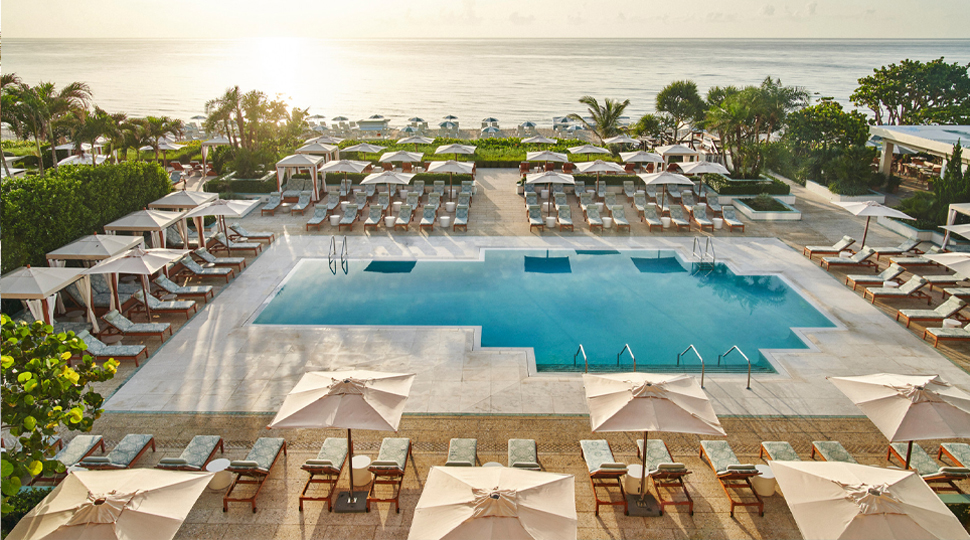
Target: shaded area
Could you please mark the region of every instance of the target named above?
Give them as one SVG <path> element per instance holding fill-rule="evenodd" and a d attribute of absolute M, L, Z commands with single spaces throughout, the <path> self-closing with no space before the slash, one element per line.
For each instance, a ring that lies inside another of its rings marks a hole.
<path fill-rule="evenodd" d="M 372 261 L 364 268 L 364 272 L 389 273 L 409 273 L 416 267 L 416 261 Z"/>
<path fill-rule="evenodd" d="M 524 270 L 528 273 L 545 273 L 550 274 L 571 273 L 570 261 L 568 257 L 544 257 L 524 256 Z"/>
<path fill-rule="evenodd" d="M 593 256 L 612 255 L 617 255 L 621 253 L 616 250 L 575 250 L 577 255 L 589 255 Z"/>
<path fill-rule="evenodd" d="M 637 257 L 631 257 L 631 260 L 640 273 L 674 273 L 687 272 L 674 257 L 649 258 Z"/>

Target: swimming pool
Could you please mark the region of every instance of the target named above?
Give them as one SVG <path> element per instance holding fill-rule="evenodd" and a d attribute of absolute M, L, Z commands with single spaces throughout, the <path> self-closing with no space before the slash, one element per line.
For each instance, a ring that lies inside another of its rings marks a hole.
<path fill-rule="evenodd" d="M 693 344 L 705 359 L 709 371 L 734 371 L 746 365 L 738 354 L 731 354 L 719 369 L 716 357 L 737 344 L 752 360 L 754 370 L 775 371 L 758 349 L 799 349 L 807 346 L 790 328 L 833 327 L 833 323 L 777 276 L 736 276 L 724 264 L 702 270 L 680 260 L 673 251 L 484 250 L 482 260 L 350 261 L 346 269 L 332 270 L 326 259 L 306 259 L 300 262 L 254 320 L 254 324 L 303 325 L 481 326 L 482 347 L 532 347 L 538 371 L 583 370 L 582 357 L 575 366 L 573 356 L 581 343 L 596 370 L 630 370 L 632 360 L 625 352 L 617 362 L 617 355 L 627 343 L 636 356 L 638 370 L 694 370 L 700 367 L 696 356 L 685 356 L 679 368 L 675 365 L 677 354 Z"/>

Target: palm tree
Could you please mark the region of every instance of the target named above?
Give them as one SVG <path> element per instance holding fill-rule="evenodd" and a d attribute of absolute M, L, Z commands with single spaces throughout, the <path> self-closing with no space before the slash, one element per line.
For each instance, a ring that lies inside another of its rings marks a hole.
<path fill-rule="evenodd" d="M 674 122 L 674 143 L 680 142 L 679 131 L 682 124 L 692 127 L 698 120 L 702 118 L 706 107 L 698 92 L 696 83 L 689 80 L 672 82 L 659 92 L 656 98 L 656 110 L 670 115 Z"/>
<path fill-rule="evenodd" d="M 16 88 L 21 82 L 20 78 L 14 73 L 5 73 L 0 76 L 0 87 L 2 87 L 2 94 L 0 98 L 0 121 L 9 124 L 14 131 L 19 139 L 23 138 L 23 126 L 19 116 L 19 104 L 15 93 L 10 91 Z M 5 156 L 3 162 L 4 171 L 8 177 L 12 176 Z"/>
<path fill-rule="evenodd" d="M 173 120 L 166 116 L 159 117 L 149 116 L 140 121 L 143 136 L 148 140 L 147 144 L 153 147 L 155 156 L 155 160 L 158 161 L 160 139 L 170 134 L 175 136 L 179 135 L 184 127 L 184 123 L 180 120 Z"/>
<path fill-rule="evenodd" d="M 792 86 L 782 86 L 780 79 L 773 80 L 768 76 L 762 83 L 761 88 L 765 111 L 765 134 L 769 136 L 776 131 L 783 125 L 788 113 L 803 108 L 809 104 L 810 93 L 802 87 Z"/>
<path fill-rule="evenodd" d="M 86 83 L 76 82 L 70 83 L 58 91 L 53 83 L 43 82 L 31 89 L 37 98 L 34 103 L 36 108 L 35 114 L 39 117 L 46 132 L 53 160 L 53 167 L 57 169 L 56 149 L 56 139 L 54 129 L 54 121 L 62 117 L 70 112 L 86 108 L 92 96 L 90 88 Z"/>
<path fill-rule="evenodd" d="M 21 82 L 3 90 L 10 97 L 3 103 L 4 112 L 15 115 L 23 129 L 27 130 L 34 138 L 38 160 L 39 174 L 44 175 L 44 166 L 40 140 L 45 137 L 44 120 L 46 112 L 46 105 L 29 85 Z"/>
<path fill-rule="evenodd" d="M 593 120 L 592 125 L 579 115 L 570 113 L 569 117 L 582 123 L 597 136 L 602 145 L 603 139 L 620 134 L 622 130 L 619 122 L 625 110 L 631 104 L 629 99 L 622 101 L 606 98 L 602 107 L 593 96 L 584 96 L 578 101 L 588 106 L 588 112 Z"/>

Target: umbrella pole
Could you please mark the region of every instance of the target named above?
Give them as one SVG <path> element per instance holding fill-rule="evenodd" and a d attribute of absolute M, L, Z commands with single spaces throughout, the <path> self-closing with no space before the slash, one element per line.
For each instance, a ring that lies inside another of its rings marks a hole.
<path fill-rule="evenodd" d="M 220 227 L 226 241 L 227 256 L 230 257 L 232 256 L 231 251 L 230 242 L 226 228 L 225 223 L 225 216 L 218 216 Z"/>
<path fill-rule="evenodd" d="M 863 238 L 861 245 L 863 249 L 865 246 L 866 239 L 869 226 L 870 222 L 871 216 L 867 216 L 867 220 Z"/>
<path fill-rule="evenodd" d="M 353 447 L 351 431 L 349 427 L 347 431 L 348 448 L 350 463 L 349 476 L 350 480 L 349 501 L 352 506 L 356 502 L 354 489 L 353 468 Z"/>
<path fill-rule="evenodd" d="M 147 276 L 144 275 L 140 276 L 143 293 L 145 300 L 145 305 L 148 321 L 150 324 L 152 320 L 151 308 L 150 308 L 148 299 L 149 291 L 147 284 Z M 119 313 L 120 311 L 120 305 L 119 307 Z"/>
<path fill-rule="evenodd" d="M 644 432 L 644 442 L 643 449 L 641 453 L 641 459 L 642 457 L 641 466 L 640 493 L 640 497 L 641 501 L 645 500 L 646 495 L 645 491 L 646 463 L 646 454 L 648 446 L 648 432 L 646 429 Z"/>
<path fill-rule="evenodd" d="M 908 470 L 909 469 L 910 461 L 913 445 L 913 441 L 909 441 L 907 448 L 906 459 L 905 458 L 904 470 Z"/>

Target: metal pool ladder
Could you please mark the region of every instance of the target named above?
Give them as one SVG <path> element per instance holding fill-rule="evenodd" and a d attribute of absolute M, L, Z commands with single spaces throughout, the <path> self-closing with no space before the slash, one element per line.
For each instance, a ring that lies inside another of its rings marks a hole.
<path fill-rule="evenodd" d="M 345 235 L 342 240 L 342 246 L 339 255 L 340 268 L 347 274 L 349 270 L 349 256 L 347 238 Z M 337 261 L 337 254 L 336 237 L 331 235 L 330 251 L 329 254 L 329 265 L 332 272 L 336 275 Z"/>
<path fill-rule="evenodd" d="M 714 244 L 711 237 L 704 237 L 703 246 L 700 237 L 694 237 L 692 249 L 692 259 L 696 261 L 696 272 L 706 268 L 709 272 L 715 269 L 716 263 L 716 254 Z"/>
<path fill-rule="evenodd" d="M 575 367 L 578 355 L 582 354 L 584 361 L 584 373 L 588 373 L 588 360 L 584 348 L 582 344 L 580 344 L 577 351 L 574 355 L 574 365 Z"/>
<path fill-rule="evenodd" d="M 621 365 L 620 364 L 620 360 L 621 356 L 625 351 L 628 352 L 632 360 L 633 366 L 633 371 L 636 372 L 636 360 L 631 348 L 628 344 L 625 344 L 623 349 L 617 354 L 617 366 Z"/>
<path fill-rule="evenodd" d="M 718 356 L 717 366 L 721 364 L 721 360 L 733 351 L 737 351 L 747 362 L 747 384 L 746 389 L 751 390 L 750 382 L 751 384 L 751 361 L 743 351 L 736 345 L 734 345 L 726 352 Z"/>
<path fill-rule="evenodd" d="M 704 388 L 705 367 L 705 363 L 703 358 L 697 350 L 693 344 L 677 355 L 676 365 L 679 366 L 681 357 L 689 351 L 693 350 L 694 354 L 698 357 L 701 363 L 701 377 L 700 384 L 701 388 Z"/>

